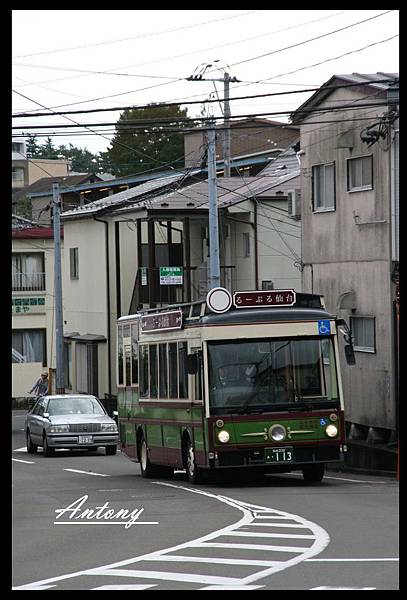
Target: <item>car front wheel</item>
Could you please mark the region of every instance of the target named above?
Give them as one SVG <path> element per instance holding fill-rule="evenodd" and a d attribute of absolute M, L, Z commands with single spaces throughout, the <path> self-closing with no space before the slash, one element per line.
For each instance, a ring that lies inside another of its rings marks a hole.
<path fill-rule="evenodd" d="M 30 454 L 34 454 L 37 452 L 38 446 L 32 442 L 30 433 L 29 429 L 27 429 L 26 434 L 26 442 L 27 452 Z"/>
<path fill-rule="evenodd" d="M 49 447 L 46 435 L 44 431 L 43 440 L 43 455 L 47 457 L 55 455 L 54 454 L 55 448 Z"/>

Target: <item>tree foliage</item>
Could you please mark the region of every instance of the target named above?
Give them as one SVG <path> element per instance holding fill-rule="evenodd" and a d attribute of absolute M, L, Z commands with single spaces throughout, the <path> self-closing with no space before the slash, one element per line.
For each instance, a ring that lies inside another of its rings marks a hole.
<path fill-rule="evenodd" d="M 184 143 L 182 133 L 176 133 L 168 132 L 168 128 L 172 126 L 182 127 L 191 126 L 193 121 L 181 122 L 177 120 L 187 118 L 187 109 L 181 109 L 179 105 L 171 106 L 156 106 L 152 104 L 148 108 L 138 109 L 126 109 L 121 115 L 116 125 L 116 132 L 110 147 L 105 154 L 105 158 L 110 166 L 112 173 L 119 176 L 130 175 L 153 170 L 157 171 L 184 166 Z M 135 124 L 134 128 L 125 125 L 127 121 L 142 121 L 145 125 L 145 129 Z M 158 119 L 166 119 L 161 123 L 157 123 Z"/>

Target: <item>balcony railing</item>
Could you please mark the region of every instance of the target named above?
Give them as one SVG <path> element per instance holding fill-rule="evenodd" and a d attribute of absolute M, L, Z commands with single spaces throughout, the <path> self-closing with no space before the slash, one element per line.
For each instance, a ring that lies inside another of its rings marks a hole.
<path fill-rule="evenodd" d="M 12 291 L 16 291 L 20 292 L 25 291 L 45 291 L 45 273 L 44 272 L 40 273 L 12 273 Z"/>

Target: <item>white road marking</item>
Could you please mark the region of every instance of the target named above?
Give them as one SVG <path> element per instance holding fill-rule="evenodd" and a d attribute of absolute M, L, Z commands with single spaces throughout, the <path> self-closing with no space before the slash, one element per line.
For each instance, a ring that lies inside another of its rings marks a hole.
<path fill-rule="evenodd" d="M 320 559 L 306 559 L 305 563 L 306 562 L 398 562 L 400 558 L 322 558 Z"/>
<path fill-rule="evenodd" d="M 356 587 L 349 587 L 341 586 L 343 587 L 337 586 L 318 586 L 320 587 L 310 588 L 312 590 L 375 590 L 378 588 L 372 587 L 360 587 L 362 588 Z"/>
<path fill-rule="evenodd" d="M 64 470 L 66 471 L 78 473 L 82 474 L 100 476 L 104 477 L 108 477 L 111 475 L 106 474 L 102 474 L 94 472 L 81 470 L 69 468 L 65 468 Z"/>
<path fill-rule="evenodd" d="M 322 552 L 330 542 L 329 534 L 318 525 L 297 515 L 243 502 L 224 496 L 175 484 L 160 482 L 153 483 L 205 496 L 226 504 L 242 513 L 241 517 L 237 522 L 199 538 L 168 548 L 91 569 L 76 572 L 62 576 L 51 577 L 28 585 L 45 585 L 72 577 L 100 575 L 104 576 L 129 577 L 179 581 L 219 586 L 224 590 L 228 586 L 237 586 L 244 589 L 258 580 L 295 565 Z M 241 528 L 249 526 L 258 519 L 258 512 L 263 516 L 271 516 L 289 521 L 309 529 L 312 534 L 309 545 L 302 547 L 261 545 L 251 544 L 217 544 L 214 540 L 224 537 Z M 227 577 L 193 573 L 160 570 L 156 571 L 141 569 L 133 569 L 136 563 L 148 562 L 152 560 L 167 565 L 182 561 L 184 563 L 190 562 L 202 563 L 206 567 L 213 562 L 228 565 L 243 564 L 256 571 L 245 577 Z M 249 556 L 242 560 L 226 556 L 221 558 L 186 557 L 173 554 L 185 549 L 191 550 L 212 547 L 222 547 L 228 550 L 250 550 L 254 549 L 268 550 L 269 560 L 251 560 Z M 297 555 L 286 560 L 273 560 L 273 552 L 280 556 L 281 551 Z M 25 585 L 17 589 L 25 589 Z M 259 570 L 255 567 L 264 567 Z"/>
<path fill-rule="evenodd" d="M 35 464 L 35 462 L 33 461 L 29 461 L 18 459 L 12 458 L 12 461 L 19 462 L 27 464 Z"/>
<path fill-rule="evenodd" d="M 112 585 L 104 585 L 96 588 L 92 588 L 92 590 L 143 590 L 158 586 L 156 585 L 158 584 L 114 584 Z"/>
<path fill-rule="evenodd" d="M 200 590 L 252 590 L 261 588 L 266 586 L 259 585 L 261 586 L 256 585 L 248 586 L 243 585 L 241 586 L 228 586 L 212 585 L 214 586 L 203 587 L 205 588 L 200 588 Z"/>
<path fill-rule="evenodd" d="M 361 480 L 342 477 L 339 477 L 324 475 L 324 480 L 327 479 L 332 479 L 341 481 L 345 481 L 359 483 L 381 484 L 385 484 L 389 482 L 383 481 Z M 293 473 L 285 474 L 285 475 L 289 477 L 291 476 L 302 477 L 304 477 L 301 475 L 303 474 L 291 472 Z"/>
<path fill-rule="evenodd" d="M 17 449 L 14 449 L 13 452 L 27 452 L 27 448 L 25 446 Z"/>
<path fill-rule="evenodd" d="M 35 590 L 43 590 L 51 588 L 56 587 L 55 585 L 43 585 L 30 584 L 23 586 L 13 587 L 12 590 L 24 590 L 28 591 Z"/>

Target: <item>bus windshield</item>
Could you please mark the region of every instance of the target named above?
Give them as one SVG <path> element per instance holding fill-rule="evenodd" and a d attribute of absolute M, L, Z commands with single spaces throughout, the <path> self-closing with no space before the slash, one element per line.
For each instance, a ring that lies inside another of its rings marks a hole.
<path fill-rule="evenodd" d="M 308 337 L 304 338 L 232 340 L 208 342 L 209 396 L 210 413 L 214 415 L 234 413 L 242 414 L 246 413 L 282 410 L 333 407 L 338 401 L 338 386 L 333 343 L 331 338 Z"/>

